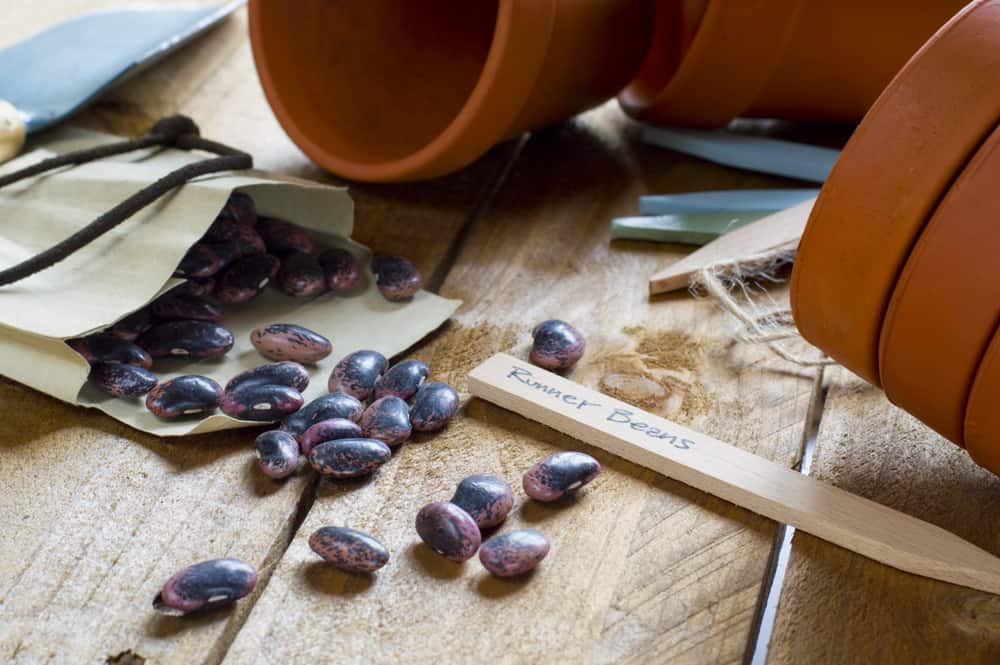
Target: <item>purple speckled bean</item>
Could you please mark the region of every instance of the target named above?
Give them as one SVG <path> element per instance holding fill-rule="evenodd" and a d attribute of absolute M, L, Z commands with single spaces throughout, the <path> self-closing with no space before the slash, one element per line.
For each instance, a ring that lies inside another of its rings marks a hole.
<path fill-rule="evenodd" d="M 513 506 L 514 498 L 511 488 L 508 483 L 495 474 L 474 474 L 465 478 L 459 483 L 453 496 L 450 501 L 464 510 L 473 518 L 481 529 L 492 528 L 503 522 Z"/>
<path fill-rule="evenodd" d="M 552 455 L 541 460 L 524 473 L 522 480 L 525 492 L 534 499 L 545 502 L 555 501 L 587 484 L 601 472 L 600 463 L 594 458 L 584 453 L 572 451 L 564 451 Z"/>
<path fill-rule="evenodd" d="M 223 396 L 222 388 L 213 380 L 207 377 L 198 375 L 184 375 L 158 384 L 146 395 L 146 405 L 150 412 L 163 419 L 175 419 L 197 414 L 202 414 L 213 411 L 217 408 Z"/>
<path fill-rule="evenodd" d="M 153 601 L 153 606 L 158 612 L 177 616 L 200 610 L 209 609 L 228 605 L 250 593 L 257 583 L 257 574 L 253 567 L 239 559 L 215 559 L 195 564 L 180 570 L 165 583 L 161 591 Z"/>
<path fill-rule="evenodd" d="M 387 396 L 376 400 L 366 409 L 362 416 L 360 423 L 365 437 L 377 439 L 382 441 L 391 447 L 399 446 L 411 436 L 411 426 L 409 416 L 409 407 L 403 399 L 393 396 Z"/>
<path fill-rule="evenodd" d="M 357 258 L 347 250 L 339 248 L 324 251 L 318 258 L 320 264 L 324 272 L 327 288 L 335 293 L 346 293 L 352 291 L 361 281 L 361 269 Z"/>
<path fill-rule="evenodd" d="M 175 295 L 171 292 L 156 299 L 149 307 L 153 315 L 160 320 L 195 320 L 215 322 L 223 321 L 224 314 L 222 309 L 204 299 L 185 295 Z"/>
<path fill-rule="evenodd" d="M 310 254 L 299 252 L 293 252 L 284 256 L 281 260 L 281 266 L 277 276 L 276 283 L 279 290 L 287 295 L 295 297 L 307 297 L 322 294 L 326 289 L 326 283 L 323 269 L 317 258 Z"/>
<path fill-rule="evenodd" d="M 242 192 L 233 192 L 224 207 L 219 214 L 219 218 L 227 218 L 238 222 L 244 225 L 253 226 L 257 221 L 257 213 L 253 198 L 247 194 Z"/>
<path fill-rule="evenodd" d="M 375 439 L 361 438 L 331 440 L 316 444 L 310 451 L 308 459 L 312 467 L 322 475 L 335 478 L 353 478 L 372 474 L 391 457 L 391 449 L 384 443 Z"/>
<path fill-rule="evenodd" d="M 434 381 L 426 383 L 421 386 L 413 400 L 410 410 L 410 419 L 413 430 L 424 432 L 436 431 L 445 427 L 457 411 L 460 404 L 457 392 L 449 384 Z"/>
<path fill-rule="evenodd" d="M 583 355 L 585 348 L 585 341 L 580 332 L 566 322 L 558 320 L 547 320 L 536 326 L 532 332 L 533 342 L 529 360 L 536 365 L 551 370 L 563 370 L 572 367 Z"/>
<path fill-rule="evenodd" d="M 105 333 L 97 333 L 86 337 L 67 340 L 68 345 L 92 364 L 99 362 L 121 362 L 148 369 L 152 367 L 152 356 L 140 346 L 116 336 Z"/>
<path fill-rule="evenodd" d="M 240 257 L 245 257 L 253 255 L 262 254 L 266 252 L 266 246 L 262 238 L 253 227 L 242 225 L 237 230 L 235 237 L 230 240 L 235 243 L 238 249 Z"/>
<path fill-rule="evenodd" d="M 415 524 L 418 534 L 427 545 L 446 558 L 455 562 L 462 562 L 472 557 L 478 549 L 481 543 L 480 529 L 473 518 L 461 508 L 449 502 L 434 502 L 425 505 L 417 514 Z"/>
<path fill-rule="evenodd" d="M 214 292 L 216 282 L 214 278 L 205 278 L 207 279 L 195 280 L 191 279 L 187 280 L 170 291 L 169 294 L 178 296 L 203 297 L 210 296 Z"/>
<path fill-rule="evenodd" d="M 498 577 L 510 577 L 524 574 L 535 568 L 546 557 L 550 549 L 549 541 L 541 532 L 534 529 L 520 529 L 495 536 L 483 543 L 479 551 L 480 561 L 489 572 Z"/>
<path fill-rule="evenodd" d="M 301 326 L 285 323 L 276 323 L 254 329 L 250 335 L 250 341 L 260 354 L 272 360 L 290 360 L 302 363 L 314 363 L 328 356 L 332 350 L 332 344 L 326 337 Z"/>
<path fill-rule="evenodd" d="M 420 360 L 406 360 L 392 366 L 379 377 L 374 386 L 374 395 L 376 399 L 389 395 L 393 395 L 407 401 L 414 396 L 429 375 L 429 367 Z"/>
<path fill-rule="evenodd" d="M 123 318 L 111 326 L 106 332 L 110 334 L 130 342 L 134 342 L 138 337 L 153 325 L 152 315 L 148 308 L 144 308 L 134 312 Z"/>
<path fill-rule="evenodd" d="M 234 240 L 221 243 L 212 243 L 208 245 L 219 258 L 220 264 L 220 273 L 223 271 L 241 257 L 241 250 L 238 244 Z"/>
<path fill-rule="evenodd" d="M 295 251 L 307 253 L 313 253 L 314 245 L 312 239 L 304 229 L 298 226 L 282 220 L 266 217 L 259 217 L 258 222 L 255 228 L 264 241 L 269 253 L 280 255 Z"/>
<path fill-rule="evenodd" d="M 232 333 L 226 328 L 213 322 L 203 321 L 171 321 L 156 325 L 140 337 L 137 342 L 143 348 L 154 358 L 173 357 L 181 357 L 202 359 L 223 357 L 232 347 L 235 342 Z"/>
<path fill-rule="evenodd" d="M 343 418 L 332 418 L 317 422 L 308 427 L 300 437 L 301 443 L 300 447 L 303 455 L 308 455 L 312 448 L 317 444 L 332 440 L 348 438 L 363 438 L 362 428 L 356 422 Z"/>
<path fill-rule="evenodd" d="M 229 246 L 222 252 L 235 258 L 265 253 L 266 247 L 263 240 L 253 227 L 225 218 L 220 218 L 215 221 L 202 241 L 214 248 L 221 245 Z"/>
<path fill-rule="evenodd" d="M 227 392 L 248 384 L 273 384 L 289 386 L 301 392 L 307 388 L 310 380 L 309 374 L 305 367 L 294 361 L 282 361 L 262 365 L 242 372 L 229 380 L 224 388 Z"/>
<path fill-rule="evenodd" d="M 371 573 L 381 568 L 388 562 L 390 554 L 387 548 L 378 540 L 366 533 L 345 527 L 336 527 L 326 526 L 317 530 L 309 537 L 309 545 L 312 550 L 326 561 L 338 569 L 354 573 Z"/>
<path fill-rule="evenodd" d="M 258 296 L 276 275 L 281 262 L 275 257 L 267 254 L 259 254 L 242 258 L 236 261 L 223 272 L 217 283 L 215 294 L 219 300 L 226 303 L 235 304 L 247 302 Z"/>
<path fill-rule="evenodd" d="M 206 231 L 201 240 L 201 242 L 208 244 L 223 243 L 232 240 L 238 236 L 240 228 L 249 228 L 251 227 L 236 220 L 231 217 L 220 215 L 213 222 Z"/>
<path fill-rule="evenodd" d="M 281 429 L 291 433 L 301 440 L 304 433 L 310 426 L 321 421 L 337 418 L 344 418 L 355 422 L 359 421 L 364 409 L 360 401 L 353 397 L 340 392 L 334 392 L 317 398 L 293 414 L 282 421 Z"/>
<path fill-rule="evenodd" d="M 288 386 L 275 384 L 244 384 L 231 391 L 226 391 L 219 407 L 225 414 L 237 419 L 252 421 L 276 421 L 300 409 L 303 404 L 303 398 L 297 389 Z"/>
<path fill-rule="evenodd" d="M 96 363 L 91 366 L 89 377 L 90 382 L 103 391 L 116 397 L 125 398 L 139 397 L 146 394 L 157 385 L 157 376 L 145 368 L 118 362 L 109 362 L 107 363 Z"/>
<path fill-rule="evenodd" d="M 291 434 L 278 430 L 272 430 L 260 434 L 255 440 L 256 454 L 261 471 L 270 478 L 279 479 L 292 475 L 297 469 L 299 462 L 299 444 Z"/>
<path fill-rule="evenodd" d="M 399 256 L 377 256 L 372 259 L 371 266 L 379 290 L 386 299 L 392 301 L 405 301 L 413 297 L 422 286 L 422 277 L 415 265 L 407 258 Z"/>
<path fill-rule="evenodd" d="M 328 383 L 328 389 L 332 392 L 340 391 L 353 396 L 362 401 L 367 400 L 373 393 L 375 384 L 387 365 L 387 360 L 381 353 L 371 350 L 360 350 L 343 357 L 332 370 Z"/>
<path fill-rule="evenodd" d="M 216 274 L 222 267 L 221 259 L 211 247 L 204 243 L 197 243 L 192 246 L 181 260 L 174 273 L 175 277 L 196 278 L 208 278 Z"/>

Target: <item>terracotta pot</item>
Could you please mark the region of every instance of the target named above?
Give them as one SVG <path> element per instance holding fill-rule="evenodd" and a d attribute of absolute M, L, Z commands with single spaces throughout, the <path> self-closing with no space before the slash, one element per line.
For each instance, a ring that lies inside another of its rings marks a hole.
<path fill-rule="evenodd" d="M 633 77 L 645 54 L 652 31 L 653 0 L 497 0 L 490 2 L 453 2 L 449 0 L 366 0 L 359 2 L 249 0 L 250 34 L 258 72 L 269 102 L 285 130 L 306 154 L 329 171 L 357 180 L 390 181 L 431 178 L 463 167 L 506 138 L 568 118 L 613 96 Z"/>
<path fill-rule="evenodd" d="M 965 5 L 965 0 L 738 0 L 657 0 L 656 29 L 650 51 L 638 75 L 618 97 L 625 110 L 645 122 L 706 127 L 723 126 L 737 116 L 833 121 L 858 121 L 899 69 L 932 33 Z"/>
<path fill-rule="evenodd" d="M 893 401 L 954 442 L 967 447 L 977 461 L 1000 474 L 1000 356 L 997 328 L 1000 314 L 1000 146 L 1000 0 L 978 0 L 954 17 L 923 46 L 880 96 L 855 132 L 823 187 L 801 241 L 793 273 L 791 300 L 796 322 L 804 337 L 863 378 L 884 388 Z"/>

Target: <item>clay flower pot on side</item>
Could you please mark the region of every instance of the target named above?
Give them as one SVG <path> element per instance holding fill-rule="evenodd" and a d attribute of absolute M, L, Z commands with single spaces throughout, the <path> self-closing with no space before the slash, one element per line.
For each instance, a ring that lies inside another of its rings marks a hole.
<path fill-rule="evenodd" d="M 653 0 L 498 0 L 491 2 L 455 2 L 448 0 L 365 0 L 361 2 L 330 2 L 326 0 L 250 0 L 249 17 L 253 54 L 266 96 L 285 131 L 311 159 L 334 173 L 361 181 L 394 181 L 432 178 L 458 169 L 477 159 L 496 143 L 525 131 L 556 123 L 612 97 L 635 75 L 648 47 L 652 30 Z"/>
<path fill-rule="evenodd" d="M 829 121 L 858 121 L 894 75 L 932 34 L 967 3 L 963 0 L 657 0 L 655 31 L 650 50 L 637 76 L 618 97 L 626 112 L 647 123 L 719 128 L 737 116 Z"/>

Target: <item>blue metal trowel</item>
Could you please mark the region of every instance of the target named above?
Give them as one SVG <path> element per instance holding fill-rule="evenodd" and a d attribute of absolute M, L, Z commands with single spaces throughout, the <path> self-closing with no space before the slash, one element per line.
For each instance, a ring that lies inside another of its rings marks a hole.
<path fill-rule="evenodd" d="M 136 7 L 93 12 L 60 23 L 0 51 L 0 164 L 20 152 L 26 135 L 46 128 L 64 119 L 91 101 L 108 88 L 136 74 L 214 26 L 244 4 L 246 0 L 234 0 L 223 5 L 199 6 Z"/>

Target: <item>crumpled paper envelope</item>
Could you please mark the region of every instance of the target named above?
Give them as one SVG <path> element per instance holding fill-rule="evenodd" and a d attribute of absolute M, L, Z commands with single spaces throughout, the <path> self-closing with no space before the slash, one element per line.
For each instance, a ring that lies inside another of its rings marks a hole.
<path fill-rule="evenodd" d="M 268 173 L 251 171 L 201 178 L 173 192 L 57 265 L 18 283 L 0 287 L 0 374 L 67 402 L 100 410 L 137 429 L 166 437 L 261 424 L 235 420 L 220 413 L 196 420 L 162 421 L 147 411 L 143 401 L 112 398 L 87 385 L 88 365 L 63 340 L 100 330 L 147 304 L 160 293 L 181 282 L 170 276 L 187 249 L 203 235 L 234 189 L 250 194 L 261 214 L 286 219 L 309 229 L 319 250 L 336 246 L 352 250 L 367 267 L 370 250 L 349 240 L 353 225 L 353 206 L 346 190 Z M 306 299 L 288 297 L 272 288 L 250 303 L 225 306 L 225 324 L 237 341 L 224 359 L 213 361 L 156 360 L 153 369 L 161 381 L 184 374 L 204 374 L 224 385 L 232 375 L 270 361 L 259 355 L 249 342 L 250 330 L 264 324 L 282 322 L 301 324 L 331 339 L 335 351 L 327 359 L 308 367 L 312 381 L 303 395 L 307 401 L 326 393 L 329 371 L 342 356 L 362 348 L 377 350 L 389 357 L 403 351 L 443 323 L 461 304 L 421 290 L 409 303 L 388 303 L 378 291 L 368 270 L 364 288 L 346 297 L 329 294 Z M 0 189 L 0 267 L 12 265 L 60 241 L 135 191 L 184 163 L 204 158 L 203 154 L 170 149 L 138 152 L 54 172 Z M 5 173 L 59 152 L 114 140 L 106 135 L 78 130 L 59 130 L 44 145 L 1 167 Z"/>

